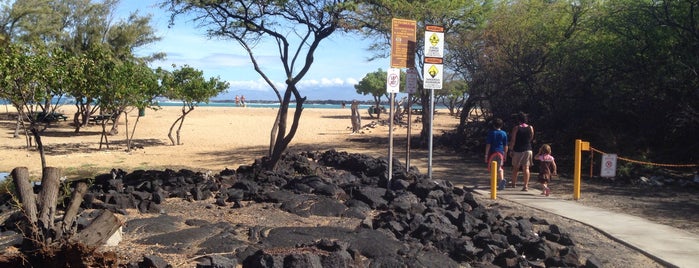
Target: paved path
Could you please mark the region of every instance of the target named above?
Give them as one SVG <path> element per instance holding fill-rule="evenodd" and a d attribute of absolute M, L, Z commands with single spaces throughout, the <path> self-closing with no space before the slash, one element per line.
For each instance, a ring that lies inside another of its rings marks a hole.
<path fill-rule="evenodd" d="M 506 190 L 497 192 L 497 197 L 556 214 L 588 225 L 606 234 L 616 240 L 640 251 L 653 258 L 662 264 L 673 267 L 697 267 L 699 263 L 699 235 L 693 234 L 680 229 L 652 222 L 640 217 L 612 212 L 603 209 L 581 205 L 574 201 L 563 200 L 553 197 L 544 197 L 539 195 L 542 191 L 532 190 L 525 192 L 513 189 Z M 485 196 L 490 196 L 490 189 L 475 190 Z"/>

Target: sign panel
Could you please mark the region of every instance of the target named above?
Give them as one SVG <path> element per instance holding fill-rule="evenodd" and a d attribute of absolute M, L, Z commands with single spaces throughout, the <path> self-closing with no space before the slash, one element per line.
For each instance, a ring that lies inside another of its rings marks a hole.
<path fill-rule="evenodd" d="M 424 53 L 425 57 L 432 57 L 443 58 L 444 54 L 444 32 L 432 32 L 426 31 L 425 34 Z"/>
<path fill-rule="evenodd" d="M 397 93 L 399 92 L 400 82 L 400 69 L 396 68 L 389 68 L 387 71 L 387 93 Z"/>
<path fill-rule="evenodd" d="M 416 21 L 412 20 L 398 19 L 392 19 L 391 38 L 391 68 L 412 68 L 415 66 L 416 42 Z"/>
<path fill-rule="evenodd" d="M 600 173 L 601 178 L 602 177 L 614 177 L 616 176 L 617 156 L 616 154 L 603 154 L 602 159 L 602 165 Z"/>
<path fill-rule="evenodd" d="M 408 68 L 406 72 L 406 79 L 405 84 L 406 82 L 405 89 L 406 93 L 411 94 L 413 94 L 417 92 L 417 85 L 418 73 L 416 69 L 414 68 Z"/>
<path fill-rule="evenodd" d="M 435 64 L 426 62 L 424 66 L 424 70 L 423 77 L 424 77 L 423 86 L 426 89 L 442 89 L 443 71 L 443 64 Z"/>

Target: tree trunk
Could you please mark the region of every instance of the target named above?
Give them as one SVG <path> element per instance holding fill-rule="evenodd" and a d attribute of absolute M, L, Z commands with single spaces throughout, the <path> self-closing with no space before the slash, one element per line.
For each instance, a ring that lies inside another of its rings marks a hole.
<path fill-rule="evenodd" d="M 183 107 L 182 113 L 183 112 L 181 119 L 182 118 L 179 124 L 178 128 L 176 132 L 177 141 L 177 145 L 181 145 L 180 138 L 180 132 L 183 125 L 183 123 L 186 117 L 190 112 L 194 110 L 194 106 L 190 106 L 188 110 L 186 112 Z"/>
<path fill-rule="evenodd" d="M 113 114 L 112 117 L 113 118 L 112 123 L 111 130 L 110 128 L 109 135 L 110 135 L 114 136 L 118 134 L 119 130 L 118 129 L 118 123 L 123 112 L 124 113 L 126 117 L 125 111 L 119 111 L 115 113 L 117 114 Z"/>
<path fill-rule="evenodd" d="M 73 222 L 76 217 L 83 199 L 84 194 L 86 193 L 88 188 L 86 183 L 80 181 L 76 186 L 72 194 L 71 200 L 69 206 L 66 211 L 62 221 L 62 226 L 57 231 L 58 233 L 57 238 L 61 238 L 65 234 L 73 234 Z"/>
<path fill-rule="evenodd" d="M 359 105 L 358 101 L 354 100 L 351 105 L 351 117 L 352 129 L 352 133 L 358 133 L 361 128 L 361 116 L 359 112 Z"/>
<path fill-rule="evenodd" d="M 173 146 L 176 145 L 175 139 L 173 138 L 172 134 L 175 126 L 179 121 L 183 119 L 183 117 L 181 116 L 176 119 L 176 120 L 171 126 L 168 133 L 168 138 L 170 139 L 171 143 Z"/>
<path fill-rule="evenodd" d="M 129 139 L 129 135 L 128 118 L 128 112 L 127 114 L 124 110 L 125 118 L 125 128 L 126 140 L 126 144 L 127 148 L 126 151 L 129 152 L 131 151 L 131 140 Z M 119 117 L 118 115 L 117 117 Z M 114 127 L 113 128 L 114 130 Z"/>
<path fill-rule="evenodd" d="M 29 222 L 37 222 L 38 218 L 37 217 L 38 214 L 36 204 L 36 195 L 34 194 L 32 186 L 29 181 L 29 173 L 28 168 L 24 167 L 17 167 L 12 170 L 12 176 L 20 202 L 22 205 L 22 209 Z"/>
<path fill-rule="evenodd" d="M 103 213 L 99 216 L 88 226 L 73 237 L 73 240 L 89 247 L 99 246 L 110 238 L 122 225 L 121 221 L 111 212 L 108 210 L 103 210 Z"/>
<path fill-rule="evenodd" d="M 294 136 L 298 127 L 299 120 L 301 116 L 303 108 L 303 104 L 307 98 L 301 97 L 297 90 L 293 84 L 289 84 L 286 91 L 281 104 L 279 114 L 278 128 L 276 140 L 271 154 L 269 159 L 263 163 L 263 168 L 267 170 L 274 170 L 278 161 L 280 160 L 283 153 L 285 152 Z M 286 133 L 286 124 L 288 113 L 289 104 L 290 102 L 292 92 L 296 100 L 296 107 L 291 127 L 288 133 Z"/>
<path fill-rule="evenodd" d="M 48 231 L 54 228 L 54 219 L 56 208 L 56 203 L 58 198 L 60 182 L 60 169 L 53 167 L 47 167 L 43 169 L 41 185 L 41 191 L 39 197 L 40 212 L 39 217 L 39 225 L 45 233 L 45 237 L 49 237 L 49 232 Z"/>
<path fill-rule="evenodd" d="M 36 128 L 32 122 L 32 126 L 30 126 L 30 130 L 34 137 L 36 141 L 37 146 L 40 156 L 41 164 L 43 169 L 47 168 L 46 167 L 46 162 L 44 150 L 43 145 L 39 131 Z"/>
<path fill-rule="evenodd" d="M 106 131 L 106 121 L 102 121 L 101 124 L 102 129 L 100 141 L 98 150 L 100 150 L 102 149 L 102 145 L 105 144 L 107 149 L 109 149 L 109 145 L 108 138 Z"/>

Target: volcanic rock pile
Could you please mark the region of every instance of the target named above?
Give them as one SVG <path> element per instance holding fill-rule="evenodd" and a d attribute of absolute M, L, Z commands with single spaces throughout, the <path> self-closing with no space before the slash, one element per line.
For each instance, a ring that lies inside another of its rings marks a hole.
<path fill-rule="evenodd" d="M 387 178 L 388 163 L 387 159 L 330 150 L 325 152 L 308 152 L 284 155 L 275 172 L 262 171 L 259 159 L 254 164 L 233 170 L 227 169 L 215 175 L 194 172 L 186 170 L 136 171 L 128 174 L 118 170 L 96 177 L 83 203 L 83 208 L 98 208 L 124 213 L 125 208 L 138 208 L 141 212 L 163 213 L 160 204 L 167 198 L 181 198 L 191 200 L 212 200 L 212 206 L 238 208 L 249 202 L 270 203 L 287 212 L 306 217 L 313 215 L 361 219 L 361 225 L 355 229 L 332 227 L 293 227 L 271 228 L 256 225 L 245 229 L 226 222 L 210 222 L 194 219 L 182 219 L 164 214 L 157 217 L 126 222 L 125 233 L 134 230 L 152 230 L 152 235 L 139 241 L 144 244 L 173 245 L 163 248 L 162 253 L 184 253 L 186 249 L 198 248 L 198 267 L 234 267 L 241 264 L 245 267 L 539 267 L 600 267 L 594 257 L 583 261 L 570 237 L 558 227 L 538 218 L 504 217 L 496 210 L 486 208 L 478 203 L 469 189 L 455 187 L 446 180 L 431 180 L 414 169 L 407 170 L 394 158 L 392 181 Z M 141 263 L 134 263 L 130 266 L 166 267 L 167 263 L 156 255 L 146 255 Z M 189 228 L 177 231 L 172 225 L 183 221 Z M 241 233 L 247 233 L 247 240 L 237 239 Z M 2 230 L 11 229 L 11 223 L 5 222 Z"/>

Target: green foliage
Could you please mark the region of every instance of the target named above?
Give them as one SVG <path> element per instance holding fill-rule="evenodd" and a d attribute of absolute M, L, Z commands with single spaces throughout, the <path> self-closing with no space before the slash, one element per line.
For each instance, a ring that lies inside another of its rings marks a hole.
<path fill-rule="evenodd" d="M 458 114 L 468 94 L 468 83 L 463 80 L 458 80 L 444 79 L 446 80 L 443 85 L 443 89 L 435 91 L 436 98 L 438 102 L 447 107 L 450 115 L 454 115 Z"/>
<path fill-rule="evenodd" d="M 537 142 L 560 146 L 559 151 L 570 151 L 575 139 L 582 139 L 605 151 L 611 151 L 629 157 L 646 157 L 657 162 L 693 163 L 699 159 L 699 144 L 694 136 L 699 132 L 699 112 L 695 101 L 699 98 L 699 49 L 699 36 L 696 31 L 699 27 L 699 14 L 692 11 L 699 8 L 699 2 L 686 0 L 676 1 L 627 0 L 605 1 L 577 1 L 571 5 L 569 1 L 533 1 L 521 0 L 498 4 L 483 29 L 458 33 L 460 47 L 452 47 L 451 53 L 458 56 L 459 70 L 469 83 L 470 96 L 495 117 L 506 118 L 506 129 L 513 125 L 510 115 L 518 111 L 528 112 L 537 130 Z M 462 121 L 461 131 L 467 131 L 466 122 Z"/>
<path fill-rule="evenodd" d="M 377 71 L 367 74 L 359 83 L 354 86 L 357 93 L 364 95 L 370 95 L 379 100 L 383 96 L 388 97 L 386 90 L 386 86 L 387 72 L 382 70 L 383 69 L 378 69 Z"/>
<path fill-rule="evenodd" d="M 207 81 L 204 77 L 202 71 L 193 68 L 186 65 L 169 73 L 159 68 L 158 72 L 160 73 L 162 86 L 166 89 L 164 95 L 169 98 L 175 100 L 182 100 L 186 106 L 196 106 L 202 102 L 207 103 L 212 98 L 223 92 L 229 87 L 229 83 L 221 80 L 219 77 L 211 78 Z"/>

